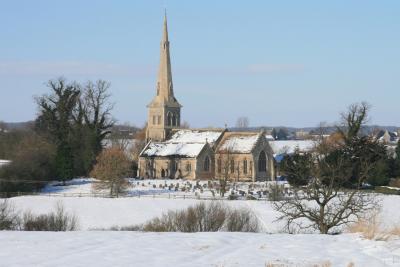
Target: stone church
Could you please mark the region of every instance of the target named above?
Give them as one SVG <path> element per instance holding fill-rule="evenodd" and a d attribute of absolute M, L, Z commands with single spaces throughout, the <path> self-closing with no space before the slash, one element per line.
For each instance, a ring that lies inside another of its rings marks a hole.
<path fill-rule="evenodd" d="M 156 87 L 156 95 L 148 106 L 148 120 L 146 134 L 146 145 L 139 157 L 139 176 L 144 178 L 177 179 L 217 179 L 224 178 L 236 181 L 263 181 L 275 179 L 273 153 L 264 132 L 236 132 L 225 129 L 181 129 L 181 105 L 175 97 L 172 76 L 170 54 L 170 46 L 168 35 L 167 19 L 165 15 L 164 20 L 162 39 L 160 47 L 160 62 Z"/>

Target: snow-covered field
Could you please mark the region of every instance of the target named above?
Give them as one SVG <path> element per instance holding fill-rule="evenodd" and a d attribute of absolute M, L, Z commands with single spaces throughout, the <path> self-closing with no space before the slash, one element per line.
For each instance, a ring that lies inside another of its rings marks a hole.
<path fill-rule="evenodd" d="M 129 197 L 135 196 L 173 198 L 181 198 L 214 199 L 221 199 L 216 189 L 218 185 L 218 181 L 190 181 L 179 179 L 169 180 L 171 179 L 149 179 L 145 180 L 129 179 L 129 185 L 122 196 Z M 61 196 L 80 196 L 78 197 L 88 196 L 92 197 L 97 196 L 107 197 L 109 193 L 107 190 L 98 190 L 94 191 L 92 186 L 97 180 L 90 178 L 80 178 L 67 181 L 65 186 L 60 182 L 53 182 L 47 185 L 42 191 L 42 195 Z M 223 199 L 226 199 L 230 194 L 234 194 L 240 199 L 245 199 L 249 195 L 258 199 L 266 199 L 268 194 L 271 190 L 271 186 L 277 183 L 288 191 L 289 187 L 288 182 L 257 182 L 253 183 L 241 182 L 237 182 L 231 184 L 227 193 Z"/>
<path fill-rule="evenodd" d="M 353 234 L 347 234 L 334 236 L 318 235 L 257 234 L 237 233 L 197 233 L 193 234 L 175 233 L 152 233 L 118 232 L 84 231 L 76 232 L 52 233 L 48 232 L 6 232 L 0 233 L 0 266 L 14 267 L 27 266 L 98 266 L 104 266 L 189 267 L 235 267 L 239 266 L 252 267 L 266 267 L 268 263 L 283 264 L 273 266 L 353 266 L 367 267 L 400 266 L 399 248 L 400 242 L 383 242 L 364 240 Z M 328 263 L 332 265 L 322 265 Z"/>
<path fill-rule="evenodd" d="M 333 266 L 348 266 L 351 262 L 356 266 L 400 266 L 400 240 L 395 238 L 388 241 L 365 240 L 357 234 L 345 234 L 330 236 L 316 234 L 300 235 L 291 235 L 282 233 L 282 224 L 275 221 L 278 215 L 272 208 L 269 201 L 224 200 L 227 204 L 234 207 L 243 206 L 252 209 L 263 224 L 263 233 L 252 234 L 240 233 L 197 233 L 193 234 L 175 233 L 151 233 L 100 231 L 99 229 L 108 229 L 114 226 L 129 226 L 142 223 L 169 210 L 183 209 L 202 200 L 175 198 L 152 198 L 151 193 L 144 197 L 105 198 L 93 197 L 68 197 L 49 195 L 49 192 L 66 193 L 91 192 L 91 180 L 84 179 L 75 181 L 66 186 L 50 186 L 45 189 L 42 195 L 14 197 L 10 201 L 19 212 L 30 211 L 37 214 L 46 213 L 54 209 L 58 202 L 62 203 L 68 212 L 74 213 L 79 219 L 79 231 L 62 233 L 42 232 L 0 232 L 0 266 L 222 266 L 266 266 L 270 263 L 281 264 L 276 266 L 312 266 L 329 262 Z M 381 220 L 388 226 L 400 225 L 399 196 L 382 196 Z M 165 184 L 165 181 L 153 182 L 149 185 L 146 181 L 130 189 L 143 191 L 160 190 L 162 194 L 168 194 L 169 190 L 159 188 L 159 184 Z M 153 189 L 153 183 L 157 188 Z"/>

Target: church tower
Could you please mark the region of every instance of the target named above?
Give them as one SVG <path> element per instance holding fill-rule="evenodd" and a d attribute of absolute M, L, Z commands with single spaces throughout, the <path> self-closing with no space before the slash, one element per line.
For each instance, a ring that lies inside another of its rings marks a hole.
<path fill-rule="evenodd" d="M 163 34 L 160 46 L 160 61 L 156 89 L 156 95 L 148 106 L 148 117 L 146 135 L 146 141 L 152 140 L 155 141 L 165 141 L 172 129 L 180 127 L 180 111 L 182 106 L 180 105 L 174 95 L 170 57 L 169 46 L 167 22 L 167 17 L 165 13 L 164 17 Z"/>

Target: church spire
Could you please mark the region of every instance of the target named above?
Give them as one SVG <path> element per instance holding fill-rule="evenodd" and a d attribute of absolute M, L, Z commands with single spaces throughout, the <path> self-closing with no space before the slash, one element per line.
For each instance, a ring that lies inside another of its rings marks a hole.
<path fill-rule="evenodd" d="M 170 136 L 171 132 L 174 128 L 180 127 L 181 111 L 181 106 L 176 99 L 174 95 L 171 68 L 169 45 L 167 21 L 167 16 L 165 11 L 164 20 L 162 38 L 160 46 L 160 60 L 157 81 L 156 87 L 157 91 L 156 95 L 147 107 L 148 107 L 148 117 L 146 135 L 146 140 L 161 141 L 165 141 Z"/>
<path fill-rule="evenodd" d="M 173 86 L 171 66 L 170 57 L 169 44 L 168 35 L 167 16 L 165 11 L 164 19 L 163 32 L 162 38 L 160 46 L 160 62 L 157 83 L 157 97 L 162 101 L 172 102 L 176 102 L 173 91 Z"/>

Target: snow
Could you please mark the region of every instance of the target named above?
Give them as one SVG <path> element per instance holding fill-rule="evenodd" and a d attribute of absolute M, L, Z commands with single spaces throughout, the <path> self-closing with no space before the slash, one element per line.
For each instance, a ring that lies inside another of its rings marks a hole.
<path fill-rule="evenodd" d="M 164 142 L 151 142 L 145 149 L 140 156 L 150 156 L 148 157 L 157 156 L 161 157 L 172 156 L 179 156 L 188 157 L 192 158 L 197 157 L 208 141 L 211 145 L 221 136 L 222 132 L 218 131 L 208 131 L 186 130 L 180 130 L 173 135 L 170 139 Z"/>
<path fill-rule="evenodd" d="M 21 212 L 30 211 L 34 214 L 46 213 L 54 209 L 58 203 L 62 203 L 67 211 L 76 215 L 79 221 L 79 231 L 58 233 L 50 232 L 14 232 L 0 231 L 0 266 L 177 266 L 221 266 L 225 267 L 236 266 L 267 266 L 267 264 L 285 264 L 282 266 L 312 266 L 329 262 L 332 266 L 348 266 L 351 262 L 356 266 L 400 266 L 400 238 L 394 238 L 387 241 L 368 240 L 361 238 L 359 234 L 322 235 L 316 234 L 304 234 L 290 235 L 282 233 L 283 224 L 275 220 L 279 215 L 272 207 L 270 201 L 221 200 L 230 207 L 244 207 L 252 210 L 260 220 L 263 228 L 261 233 L 152 233 L 100 231 L 116 226 L 130 226 L 140 224 L 169 210 L 181 210 L 201 200 L 191 199 L 141 197 L 106 198 L 53 196 L 49 193 L 91 192 L 91 185 L 95 179 L 76 179 L 63 186 L 53 184 L 46 187 L 42 195 L 14 197 L 9 200 L 16 210 Z M 396 208 L 400 200 L 400 195 L 380 195 L 382 205 L 380 219 L 387 226 L 400 225 L 400 210 Z M 154 184 L 185 182 L 173 180 L 134 181 L 131 190 L 168 192 L 161 189 L 153 189 Z"/>
<path fill-rule="evenodd" d="M 172 143 L 204 143 L 208 142 L 209 143 L 213 143 L 222 135 L 222 131 L 209 131 L 187 130 L 181 130 L 179 131 L 178 131 L 168 140 L 165 142 Z"/>
<path fill-rule="evenodd" d="M 3 166 L 10 164 L 12 162 L 10 160 L 6 160 L 0 159 L 0 168 Z"/>
<path fill-rule="evenodd" d="M 378 267 L 383 266 L 400 266 L 399 245 L 399 240 L 387 242 L 380 242 L 361 239 L 357 234 L 347 234 L 334 236 L 320 235 L 299 235 L 277 234 L 272 235 L 244 233 L 150 233 L 130 232 L 89 231 L 85 232 L 0 232 L 0 241 L 3 247 L 0 251 L 1 266 L 15 267 L 34 266 L 100 266 L 170 267 L 178 267 L 189 266 L 193 267 L 216 266 L 231 267 L 235 266 L 256 267 L 267 266 L 267 264 L 283 264 L 275 266 L 321 266 L 329 263 L 333 266 L 348 266 L 352 263 L 356 266 Z"/>
<path fill-rule="evenodd" d="M 205 143 L 166 143 L 168 142 L 159 143 L 151 142 L 147 147 L 142 153 L 141 156 L 150 156 L 148 157 L 157 156 L 161 157 L 170 156 L 181 156 L 193 158 L 198 156 L 201 151 L 205 145 Z"/>
<path fill-rule="evenodd" d="M 124 138 L 126 139 L 107 139 L 103 140 L 103 146 L 107 148 L 113 147 L 112 146 L 113 144 L 117 144 L 124 147 L 126 151 L 129 151 L 135 146 L 138 141 L 139 140 L 134 139 L 130 139 Z"/>
<path fill-rule="evenodd" d="M 220 147 L 220 150 L 224 151 L 225 150 L 229 150 L 230 152 L 237 153 L 250 153 L 255 145 L 259 137 L 259 134 L 255 134 L 253 135 L 249 135 L 235 136 L 235 135 L 227 137 L 227 138 L 224 142 Z"/>
<path fill-rule="evenodd" d="M 309 151 L 313 148 L 314 148 L 316 144 L 315 141 L 311 140 L 280 140 L 278 141 L 269 141 L 269 143 L 273 151 L 274 155 L 287 154 L 293 154 L 297 147 L 300 151 L 304 152 Z"/>
<path fill-rule="evenodd" d="M 273 135 L 268 134 L 266 135 L 265 136 L 268 141 L 272 141 L 276 139 L 272 136 Z"/>
<path fill-rule="evenodd" d="M 17 197 L 10 199 L 17 210 L 21 212 L 30 211 L 35 214 L 47 213 L 49 211 L 54 209 L 57 203 L 61 202 L 67 211 L 75 214 L 79 219 L 80 230 L 84 230 L 109 228 L 115 226 L 129 226 L 143 223 L 169 210 L 179 210 L 200 202 L 200 200 L 189 198 L 177 198 L 159 197 L 150 195 L 138 197 L 112 198 L 78 197 L 73 197 L 51 196 L 41 195 L 43 196 L 27 196 Z M 231 201 L 221 200 L 228 205 L 232 207 L 244 207 L 250 209 L 255 213 L 262 223 L 263 227 L 263 232 L 270 233 L 278 233 L 282 231 L 283 226 L 282 222 L 275 221 L 279 215 L 274 209 L 269 201 L 251 201 L 241 200 Z M 392 208 L 397 207 L 400 200 L 400 196 L 394 195 L 384 195 L 381 202 L 382 206 L 380 213 L 380 221 L 386 226 L 391 227 L 396 225 L 400 225 L 400 210 Z"/>

